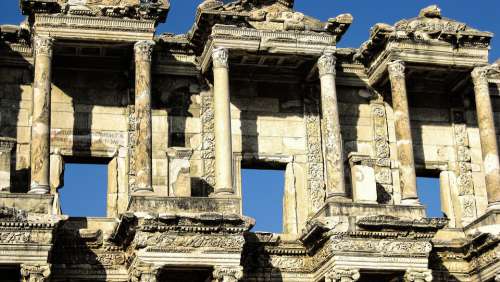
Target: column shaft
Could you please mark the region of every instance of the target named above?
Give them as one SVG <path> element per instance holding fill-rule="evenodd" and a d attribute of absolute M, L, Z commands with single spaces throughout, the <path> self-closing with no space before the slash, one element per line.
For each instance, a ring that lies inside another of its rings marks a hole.
<path fill-rule="evenodd" d="M 30 193 L 39 194 L 47 194 L 50 190 L 49 184 L 50 172 L 50 118 L 51 84 L 53 44 L 53 39 L 46 37 L 36 36 L 34 40 L 35 64 L 33 90 L 33 106 L 32 117 L 31 140 L 31 182 Z"/>
<path fill-rule="evenodd" d="M 152 41 L 142 41 L 136 43 L 134 47 L 135 55 L 135 107 L 136 129 L 135 159 L 136 181 L 134 188 L 134 192 L 153 192 L 152 183 L 152 132 L 151 109 L 151 64 L 153 48 L 155 43 Z"/>
<path fill-rule="evenodd" d="M 336 58 L 331 54 L 325 54 L 319 58 L 318 63 L 321 85 L 321 98 L 323 143 L 326 185 L 327 198 L 346 198 L 344 167 L 343 149 L 339 115 L 336 86 L 335 77 L 336 73 L 335 70 Z"/>
<path fill-rule="evenodd" d="M 478 67 L 473 70 L 472 75 L 474 87 L 477 115 L 482 153 L 488 200 L 490 206 L 500 206 L 500 169 L 494 119 L 487 77 L 488 67 Z"/>
<path fill-rule="evenodd" d="M 403 61 L 396 61 L 389 63 L 388 68 L 392 92 L 392 97 L 395 120 L 395 126 L 400 175 L 400 181 L 403 204 L 417 204 L 418 202 L 416 179 L 413 148 L 409 110 L 405 77 L 405 67 Z"/>
<path fill-rule="evenodd" d="M 233 194 L 232 159 L 231 121 L 230 108 L 229 78 L 228 67 L 228 50 L 224 48 L 218 48 L 213 51 L 214 92 L 215 128 L 215 169 L 216 179 L 215 194 Z"/>

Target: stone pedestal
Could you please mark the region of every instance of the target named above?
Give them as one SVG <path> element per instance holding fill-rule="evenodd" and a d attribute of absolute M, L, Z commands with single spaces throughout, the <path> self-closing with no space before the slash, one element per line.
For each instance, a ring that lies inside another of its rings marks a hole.
<path fill-rule="evenodd" d="M 427 269 L 410 269 L 408 270 L 407 270 L 404 277 L 404 281 L 407 282 L 429 282 L 433 280 L 432 271 Z"/>
<path fill-rule="evenodd" d="M 152 131 L 151 108 L 151 63 L 154 41 L 141 41 L 136 43 L 134 47 L 135 55 L 135 107 L 136 129 L 136 144 L 134 153 L 136 174 L 136 182 L 133 188 L 133 192 L 153 192 L 152 181 Z"/>
<path fill-rule="evenodd" d="M 212 55 L 213 61 L 214 85 L 214 110 L 215 114 L 214 118 L 215 130 L 215 174 L 216 182 L 214 192 L 217 195 L 229 195 L 234 194 L 233 183 L 232 154 L 231 126 L 230 103 L 228 61 L 229 53 L 228 49 L 222 48 L 215 48 Z"/>
<path fill-rule="evenodd" d="M 30 264 L 22 264 L 21 267 L 21 273 L 22 281 L 25 282 L 44 282 L 49 280 L 50 272 L 50 266 L 48 265 Z"/>
<path fill-rule="evenodd" d="M 243 278 L 243 267 L 239 266 L 216 266 L 214 267 L 213 276 L 213 282 L 236 282 Z"/>
<path fill-rule="evenodd" d="M 50 176 L 50 103 L 52 63 L 53 47 L 53 38 L 36 36 L 34 40 L 35 64 L 33 90 L 33 106 L 31 136 L 31 178 L 30 193 L 41 194 L 47 194 L 50 190 L 49 180 Z"/>
<path fill-rule="evenodd" d="M 321 82 L 321 98 L 322 120 L 322 134 L 325 169 L 325 178 L 327 199 L 334 198 L 346 199 L 344 171 L 344 164 L 342 144 L 337 97 L 335 78 L 336 73 L 335 70 L 336 58 L 331 54 L 325 54 L 319 58 L 317 63 Z"/>
<path fill-rule="evenodd" d="M 11 172 L 11 154 L 12 150 L 16 144 L 16 140 L 12 138 L 0 137 L 0 192 L 10 192 L 11 182 L 10 184 Z"/>
<path fill-rule="evenodd" d="M 489 208 L 500 208 L 500 168 L 499 159 L 493 113 L 487 77 L 488 67 L 478 67 L 473 70 L 472 76 L 474 87 L 477 115 L 480 137 L 482 154 L 484 165 L 484 170 Z"/>
<path fill-rule="evenodd" d="M 373 167 L 372 161 L 369 156 L 365 156 L 357 154 L 349 154 L 349 163 L 351 168 L 352 184 L 352 191 L 353 201 L 357 203 L 368 203 L 377 204 L 377 191 L 376 186 L 375 171 Z"/>
<path fill-rule="evenodd" d="M 388 64 L 388 69 L 392 92 L 392 99 L 395 121 L 395 128 L 400 175 L 400 182 L 402 198 L 402 204 L 419 204 L 417 192 L 415 167 L 409 110 L 405 77 L 405 66 L 403 61 L 395 61 Z"/>
<path fill-rule="evenodd" d="M 359 280 L 360 276 L 359 270 L 358 269 L 338 268 L 337 268 L 332 270 L 325 275 L 325 282 L 354 282 Z"/>

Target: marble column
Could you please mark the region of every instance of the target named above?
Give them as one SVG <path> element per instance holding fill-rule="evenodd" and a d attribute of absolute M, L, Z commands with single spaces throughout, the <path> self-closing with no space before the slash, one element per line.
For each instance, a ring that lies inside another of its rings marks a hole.
<path fill-rule="evenodd" d="M 483 159 L 487 193 L 489 207 L 500 208 L 500 167 L 498 153 L 496 134 L 495 130 L 494 119 L 487 77 L 488 67 L 477 67 L 472 72 L 472 76 L 474 87 L 476 105 L 477 117 L 479 129 L 482 154 Z"/>
<path fill-rule="evenodd" d="M 354 282 L 359 280 L 360 276 L 360 274 L 359 269 L 339 268 L 335 268 L 327 273 L 325 276 L 325 282 Z"/>
<path fill-rule="evenodd" d="M 53 48 L 53 39 L 48 37 L 36 36 L 34 39 L 35 65 L 32 102 L 33 100 L 31 139 L 31 178 L 30 193 L 39 194 L 48 194 L 50 190 L 49 180 L 50 176 L 50 117 L 51 85 L 52 62 Z"/>
<path fill-rule="evenodd" d="M 21 274 L 22 282 L 43 282 L 48 281 L 50 274 L 50 265 L 26 264 L 22 264 L 21 267 Z"/>
<path fill-rule="evenodd" d="M 404 277 L 404 282 L 429 282 L 433 280 L 432 271 L 427 269 L 408 269 L 405 274 Z"/>
<path fill-rule="evenodd" d="M 324 54 L 319 59 L 317 63 L 321 84 L 321 96 L 323 148 L 324 154 L 326 191 L 327 195 L 327 199 L 343 199 L 347 198 L 345 186 L 344 164 L 342 138 L 341 134 L 339 114 L 335 79 L 336 73 L 335 71 L 336 59 L 332 54 Z"/>
<path fill-rule="evenodd" d="M 213 282 L 235 282 L 240 281 L 243 277 L 243 267 L 239 266 L 216 266 L 214 267 L 213 276 Z"/>
<path fill-rule="evenodd" d="M 388 64 L 388 69 L 392 92 L 392 97 L 395 122 L 395 128 L 400 175 L 400 180 L 402 199 L 402 204 L 419 204 L 418 200 L 415 169 L 412 137 L 408 102 L 405 77 L 405 67 L 404 62 L 398 60 Z"/>
<path fill-rule="evenodd" d="M 11 153 L 16 144 L 16 139 L 12 138 L 4 137 L 0 137 L 0 192 L 10 192 L 11 182 L 10 184 L 11 174 Z"/>
<path fill-rule="evenodd" d="M 153 192 L 152 181 L 152 132 L 151 109 L 151 65 L 153 48 L 155 44 L 154 41 L 141 41 L 136 43 L 134 47 L 135 55 L 135 106 L 136 132 L 136 139 L 134 155 L 135 160 L 136 182 L 133 188 L 133 192 Z"/>
<path fill-rule="evenodd" d="M 227 195 L 234 194 L 233 185 L 232 152 L 231 126 L 230 103 L 228 62 L 229 52 L 227 48 L 215 48 L 212 53 L 214 82 L 214 103 L 215 145 L 215 173 L 216 181 L 214 193 L 218 195 Z"/>

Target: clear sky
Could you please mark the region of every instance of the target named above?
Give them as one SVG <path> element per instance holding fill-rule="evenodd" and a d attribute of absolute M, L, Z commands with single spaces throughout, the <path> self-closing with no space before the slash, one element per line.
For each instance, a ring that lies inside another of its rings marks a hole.
<path fill-rule="evenodd" d="M 342 13 L 351 13 L 354 17 L 354 23 L 338 45 L 342 47 L 358 47 L 368 39 L 370 27 L 379 22 L 392 24 L 403 18 L 409 18 L 417 16 L 420 9 L 432 4 L 438 4 L 441 8 L 444 16 L 458 20 L 480 30 L 493 32 L 499 36 L 493 39 L 490 59 L 493 63 L 500 55 L 500 0 L 434 0 L 379 0 L 375 1 L 363 0 L 297 0 L 295 9 L 307 15 L 324 20 Z M 257 174 L 253 171 L 244 171 L 243 178 L 243 192 L 245 196 L 244 212 L 248 215 L 258 218 L 256 230 L 274 231 L 279 232 L 281 228 L 281 213 L 283 186 L 283 173 L 278 171 Z M 66 172 L 66 185 L 62 195 L 64 212 L 73 215 L 103 215 L 105 210 L 105 188 L 107 183 L 106 166 L 68 166 Z M 192 24 L 196 7 L 202 1 L 188 0 L 171 0 L 171 9 L 167 22 L 158 26 L 158 33 L 169 32 L 178 34 L 187 32 Z M 419 179 L 419 193 L 422 201 L 430 207 L 429 216 L 440 216 L 438 183 L 437 179 Z M 0 0 L 0 24 L 17 24 L 23 20 L 23 16 L 19 13 L 19 0 Z"/>

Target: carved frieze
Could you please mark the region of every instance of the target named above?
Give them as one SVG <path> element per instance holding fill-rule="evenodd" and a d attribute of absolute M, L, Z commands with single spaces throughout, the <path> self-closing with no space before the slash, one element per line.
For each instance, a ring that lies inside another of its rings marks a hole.
<path fill-rule="evenodd" d="M 202 136 L 202 143 L 201 156 L 203 163 L 203 171 L 202 178 L 208 185 L 213 186 L 215 185 L 215 144 L 214 121 L 213 91 L 204 91 L 200 93 L 202 102 L 201 105 Z"/>
<path fill-rule="evenodd" d="M 177 234 L 159 233 L 151 233 L 139 232 L 134 240 L 136 244 L 137 248 L 141 248 L 150 247 L 156 250 L 157 249 L 167 250 L 176 252 L 181 249 L 194 249 L 203 248 L 213 250 L 224 250 L 228 251 L 233 250 L 239 251 L 243 246 L 244 242 L 244 237 L 237 235 L 226 236 L 216 235 L 187 235 L 181 236 Z"/>

